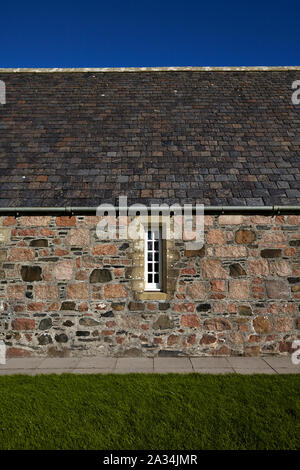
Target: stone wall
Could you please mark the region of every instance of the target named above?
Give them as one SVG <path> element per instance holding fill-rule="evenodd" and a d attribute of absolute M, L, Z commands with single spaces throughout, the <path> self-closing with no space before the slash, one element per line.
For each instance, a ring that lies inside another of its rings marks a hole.
<path fill-rule="evenodd" d="M 187 250 L 184 241 L 175 242 L 175 249 L 178 255 L 173 267 L 177 274 L 176 291 L 169 300 L 138 300 L 132 288 L 133 243 L 129 240 L 101 241 L 96 237 L 95 228 L 98 218 L 90 216 L 64 217 L 45 216 L 1 217 L 0 233 L 0 302 L 1 334 L 5 339 L 9 356 L 120 355 L 243 355 L 286 354 L 292 351 L 292 341 L 300 337 L 300 216 L 205 216 L 205 246 L 199 251 Z"/>

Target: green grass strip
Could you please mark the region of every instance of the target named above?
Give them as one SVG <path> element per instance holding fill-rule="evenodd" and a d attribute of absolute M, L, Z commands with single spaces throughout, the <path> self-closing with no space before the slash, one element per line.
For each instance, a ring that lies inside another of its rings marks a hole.
<path fill-rule="evenodd" d="M 64 375 L 14 376 L 0 376 L 0 449 L 71 449 L 136 450 L 140 449 L 155 450 L 248 449 L 300 449 L 300 375 L 262 375 L 244 376 L 231 374 L 227 375 L 171 374 L 88 375 L 62 374 Z"/>

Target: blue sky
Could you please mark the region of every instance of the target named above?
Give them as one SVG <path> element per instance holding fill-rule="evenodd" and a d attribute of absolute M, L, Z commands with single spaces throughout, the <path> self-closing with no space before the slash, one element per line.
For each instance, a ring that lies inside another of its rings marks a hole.
<path fill-rule="evenodd" d="M 145 66 L 178 66 L 295 65 L 300 65 L 300 1 L 294 1 L 212 1 L 142 0 L 74 1 L 27 1 L 1 2 L 0 19 L 0 67 L 94 67 Z"/>

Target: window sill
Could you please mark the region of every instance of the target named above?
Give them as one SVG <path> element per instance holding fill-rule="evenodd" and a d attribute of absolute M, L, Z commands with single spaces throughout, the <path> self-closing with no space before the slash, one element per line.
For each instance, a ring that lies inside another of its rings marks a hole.
<path fill-rule="evenodd" d="M 142 293 L 137 294 L 139 300 L 167 300 L 169 297 L 170 296 L 166 293 L 157 291 L 145 291 Z"/>

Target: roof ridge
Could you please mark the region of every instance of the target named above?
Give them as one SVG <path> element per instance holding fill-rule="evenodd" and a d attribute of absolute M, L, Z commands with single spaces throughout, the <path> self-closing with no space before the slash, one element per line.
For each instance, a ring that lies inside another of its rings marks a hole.
<path fill-rule="evenodd" d="M 196 71 L 203 72 L 212 71 L 216 72 L 237 71 L 287 71 L 291 70 L 296 71 L 300 71 L 300 66 L 221 66 L 171 66 L 169 67 L 126 67 L 106 68 L 108 67 L 100 68 L 93 67 L 77 68 L 0 68 L 0 73 L 18 73 L 22 72 L 43 73 L 66 72 L 142 72 L 153 72 L 185 71 Z"/>

